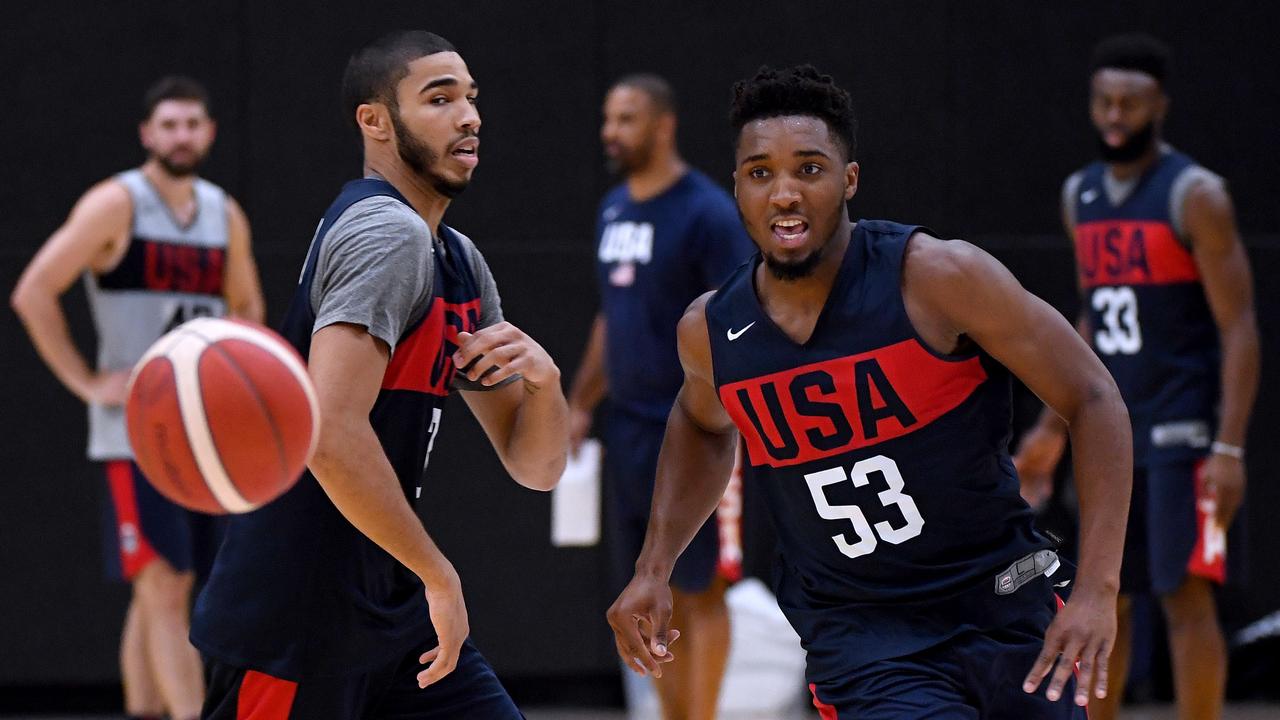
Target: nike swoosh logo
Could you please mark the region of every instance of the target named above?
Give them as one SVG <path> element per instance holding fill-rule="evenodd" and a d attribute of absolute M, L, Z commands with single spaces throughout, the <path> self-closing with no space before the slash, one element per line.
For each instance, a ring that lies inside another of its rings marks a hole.
<path fill-rule="evenodd" d="M 1098 190 L 1091 188 L 1081 193 L 1081 201 L 1085 204 L 1091 204 L 1098 196 Z"/>
<path fill-rule="evenodd" d="M 755 324 L 755 320 L 736 332 L 730 328 L 727 331 L 727 337 L 730 342 L 734 341 L 738 338 Z"/>

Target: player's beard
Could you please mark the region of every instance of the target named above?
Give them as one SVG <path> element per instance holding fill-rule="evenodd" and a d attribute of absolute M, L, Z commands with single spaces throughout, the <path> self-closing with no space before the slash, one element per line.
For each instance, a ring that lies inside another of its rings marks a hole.
<path fill-rule="evenodd" d="M 195 175 L 207 156 L 192 149 L 191 154 L 192 159 L 186 162 L 175 161 L 172 155 L 156 154 L 155 158 L 162 168 L 171 176 L 175 178 L 185 178 Z"/>
<path fill-rule="evenodd" d="M 784 282 L 793 282 L 809 277 L 814 271 L 822 259 L 830 240 L 812 251 L 807 255 L 797 260 L 783 260 L 763 251 L 762 256 L 767 269 L 777 279 Z"/>
<path fill-rule="evenodd" d="M 1107 143 L 1102 133 L 1097 133 L 1097 139 L 1100 155 L 1105 162 L 1112 163 L 1126 163 L 1133 162 L 1141 158 L 1149 151 L 1156 141 L 1156 134 L 1155 121 L 1153 120 L 1127 137 L 1121 145 L 1114 147 Z"/>
<path fill-rule="evenodd" d="M 627 176 L 644 168 L 649 165 L 653 154 L 653 141 L 652 137 L 646 137 L 634 148 L 628 148 L 620 145 L 621 150 L 616 156 L 606 155 L 606 166 L 610 174 L 616 175 Z"/>
<path fill-rule="evenodd" d="M 451 199 L 463 192 L 469 185 L 469 179 L 453 180 L 445 177 L 434 169 L 442 157 L 409 132 L 406 126 L 402 123 L 397 110 L 393 109 L 390 115 L 397 141 L 398 154 L 404 163 L 420 177 L 427 181 L 443 197 Z"/>

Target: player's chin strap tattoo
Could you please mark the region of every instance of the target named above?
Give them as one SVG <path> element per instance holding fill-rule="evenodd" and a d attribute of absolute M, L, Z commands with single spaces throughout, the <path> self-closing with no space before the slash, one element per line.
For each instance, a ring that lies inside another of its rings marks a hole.
<path fill-rule="evenodd" d="M 1056 552 L 1049 549 L 1042 549 L 1017 560 L 995 577 L 995 594 L 1000 595 L 1009 595 L 1039 576 L 1051 577 L 1061 568 L 1061 562 Z M 1071 582 L 1069 578 L 1054 584 L 1054 588 L 1063 588 Z"/>

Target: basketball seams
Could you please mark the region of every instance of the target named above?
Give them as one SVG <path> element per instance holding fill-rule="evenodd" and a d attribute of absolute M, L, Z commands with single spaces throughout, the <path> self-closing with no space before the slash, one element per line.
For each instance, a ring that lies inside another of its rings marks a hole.
<path fill-rule="evenodd" d="M 278 425 L 278 420 L 272 412 L 271 408 L 262 396 L 256 384 L 233 355 L 219 345 L 220 342 L 237 338 L 228 338 L 209 342 L 208 338 L 204 338 L 208 343 L 203 352 L 215 351 L 225 363 L 228 369 L 235 373 L 242 381 L 242 386 L 252 397 L 256 406 L 265 418 L 275 443 L 280 476 L 285 476 L 288 472 L 289 463 L 286 445 Z M 251 343 L 256 349 L 265 349 L 261 343 Z"/>
<path fill-rule="evenodd" d="M 242 321 L 208 318 L 200 318 L 187 323 L 184 327 L 191 332 L 196 333 L 210 344 L 223 340 L 235 339 L 244 340 L 268 352 L 279 361 L 291 372 L 303 391 L 310 409 L 312 426 L 311 439 L 306 456 L 308 462 L 313 454 L 319 438 L 320 411 L 313 384 L 302 360 L 293 350 L 274 334 Z"/>
<path fill-rule="evenodd" d="M 183 424 L 191 450 L 201 474 L 217 501 L 229 512 L 241 513 L 253 510 L 256 506 L 245 499 L 231 481 L 217 453 L 203 405 L 203 396 L 198 369 L 199 357 L 207 347 L 203 337 L 196 332 L 182 332 L 183 340 L 174 344 L 167 354 L 174 367 L 176 393 Z"/>

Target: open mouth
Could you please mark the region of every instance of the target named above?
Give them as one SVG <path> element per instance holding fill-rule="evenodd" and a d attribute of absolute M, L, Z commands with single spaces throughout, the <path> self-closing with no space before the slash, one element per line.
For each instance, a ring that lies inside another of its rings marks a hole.
<path fill-rule="evenodd" d="M 478 146 L 479 142 L 477 138 L 472 137 L 463 140 L 455 145 L 450 154 L 454 158 L 467 165 L 473 167 L 478 163 Z"/>
<path fill-rule="evenodd" d="M 783 248 L 792 248 L 804 244 L 808 237 L 808 223 L 801 219 L 792 217 L 775 220 L 771 227 L 774 237 Z"/>

